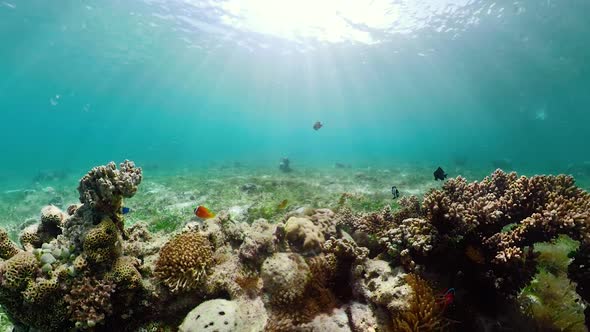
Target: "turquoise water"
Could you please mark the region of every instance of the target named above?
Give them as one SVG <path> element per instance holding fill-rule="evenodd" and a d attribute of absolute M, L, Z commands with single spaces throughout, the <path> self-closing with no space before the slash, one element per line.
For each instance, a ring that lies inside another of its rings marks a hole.
<path fill-rule="evenodd" d="M 82 172 L 92 166 L 126 158 L 163 168 L 210 165 L 236 161 L 262 166 L 275 165 L 285 155 L 298 165 L 331 165 L 337 161 L 360 166 L 405 163 L 450 167 L 457 159 L 491 171 L 493 160 L 509 160 L 511 167 L 525 173 L 587 171 L 590 112 L 588 42 L 590 2 L 584 1 L 383 1 L 310 3 L 242 1 L 29 1 L 1 0 L 0 5 L 0 98 L 1 102 L 0 147 L 3 155 L 0 173 L 4 179 L 29 179 L 41 170 Z M 319 120 L 326 126 L 317 132 L 310 127 Z"/>

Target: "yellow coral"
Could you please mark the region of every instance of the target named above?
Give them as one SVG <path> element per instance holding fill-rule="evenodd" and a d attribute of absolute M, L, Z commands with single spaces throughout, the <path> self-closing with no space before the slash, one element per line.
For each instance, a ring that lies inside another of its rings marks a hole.
<path fill-rule="evenodd" d="M 52 294 L 59 289 L 59 284 L 58 279 L 56 277 L 49 279 L 40 279 L 36 281 L 31 280 L 28 284 L 27 288 L 22 294 L 24 300 L 28 303 L 40 304 Z"/>
<path fill-rule="evenodd" d="M 7 259 L 17 254 L 20 250 L 13 242 L 9 239 L 8 234 L 4 229 L 0 228 L 0 258 L 5 259 Z"/>
<path fill-rule="evenodd" d="M 87 233 L 85 238 L 83 248 L 88 260 L 97 263 L 102 263 L 115 260 L 118 255 L 117 245 L 118 235 L 118 230 L 114 222 L 109 218 L 104 218 L 98 225 Z"/>
<path fill-rule="evenodd" d="M 122 256 L 117 259 L 110 274 L 110 277 L 117 286 L 119 288 L 133 289 L 138 288 L 141 284 L 141 275 L 137 269 L 138 259 L 133 257 L 126 256 Z"/>
<path fill-rule="evenodd" d="M 17 290 L 24 289 L 32 278 L 38 267 L 38 261 L 32 253 L 23 251 L 18 253 L 6 261 L 5 261 L 0 270 L 0 277 L 2 280 L 2 286 L 12 291 Z"/>
<path fill-rule="evenodd" d="M 156 264 L 155 275 L 173 292 L 192 289 L 199 285 L 202 279 L 206 274 L 208 269 L 213 265 L 213 252 L 209 240 L 203 236 L 193 231 L 178 234 L 165 244 L 160 251 L 160 255 Z"/>
<path fill-rule="evenodd" d="M 74 260 L 73 265 L 76 271 L 80 271 L 84 270 L 87 266 L 87 261 L 84 255 L 78 255 Z"/>
<path fill-rule="evenodd" d="M 408 274 L 406 280 L 413 290 L 413 295 L 409 300 L 410 305 L 409 309 L 397 314 L 393 322 L 395 331 L 411 332 L 424 331 L 439 331 L 444 330 L 447 326 L 442 315 L 442 308 L 427 281 L 414 274 Z"/>
<path fill-rule="evenodd" d="M 21 244 L 26 250 L 27 247 L 34 248 L 40 248 L 43 242 L 39 235 L 35 232 L 33 232 L 25 230 L 20 235 L 20 236 L 19 240 Z"/>

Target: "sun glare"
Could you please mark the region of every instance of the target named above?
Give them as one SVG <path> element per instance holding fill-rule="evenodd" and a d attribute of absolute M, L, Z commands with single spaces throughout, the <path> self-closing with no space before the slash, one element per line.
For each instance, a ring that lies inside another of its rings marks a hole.
<path fill-rule="evenodd" d="M 348 41 L 367 44 L 373 44 L 379 41 L 373 32 L 386 30 L 396 23 L 400 16 L 400 9 L 394 4 L 385 0 L 245 0 L 227 0 L 220 5 L 226 13 L 222 16 L 222 22 L 239 29 L 245 29 L 255 32 L 271 35 L 280 38 L 297 41 L 314 40 L 322 42 L 341 42 Z"/>

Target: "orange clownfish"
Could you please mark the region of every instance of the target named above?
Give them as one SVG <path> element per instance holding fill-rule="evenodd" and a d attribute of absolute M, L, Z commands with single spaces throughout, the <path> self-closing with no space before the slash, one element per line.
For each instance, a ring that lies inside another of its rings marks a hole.
<path fill-rule="evenodd" d="M 210 210 L 203 206 L 198 206 L 198 207 L 194 209 L 194 214 L 198 217 L 203 219 L 207 219 L 214 218 L 215 216 L 215 214 L 210 211 Z"/>

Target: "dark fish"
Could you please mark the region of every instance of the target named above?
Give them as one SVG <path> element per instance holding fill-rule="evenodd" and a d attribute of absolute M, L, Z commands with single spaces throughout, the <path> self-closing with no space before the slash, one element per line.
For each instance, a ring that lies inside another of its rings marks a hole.
<path fill-rule="evenodd" d="M 313 129 L 317 131 L 318 130 L 323 127 L 323 125 L 320 121 L 316 121 L 314 125 L 313 124 Z"/>
<path fill-rule="evenodd" d="M 121 213 L 124 214 L 129 214 L 127 213 L 131 212 L 131 208 L 127 207 L 122 207 L 121 209 Z"/>
<path fill-rule="evenodd" d="M 434 173 L 433 173 L 435 181 L 436 180 L 444 180 L 447 176 L 447 175 L 441 167 L 438 167 Z"/>
<path fill-rule="evenodd" d="M 396 186 L 392 186 L 391 193 L 392 191 L 393 199 L 395 199 L 399 197 L 399 192 Z"/>

